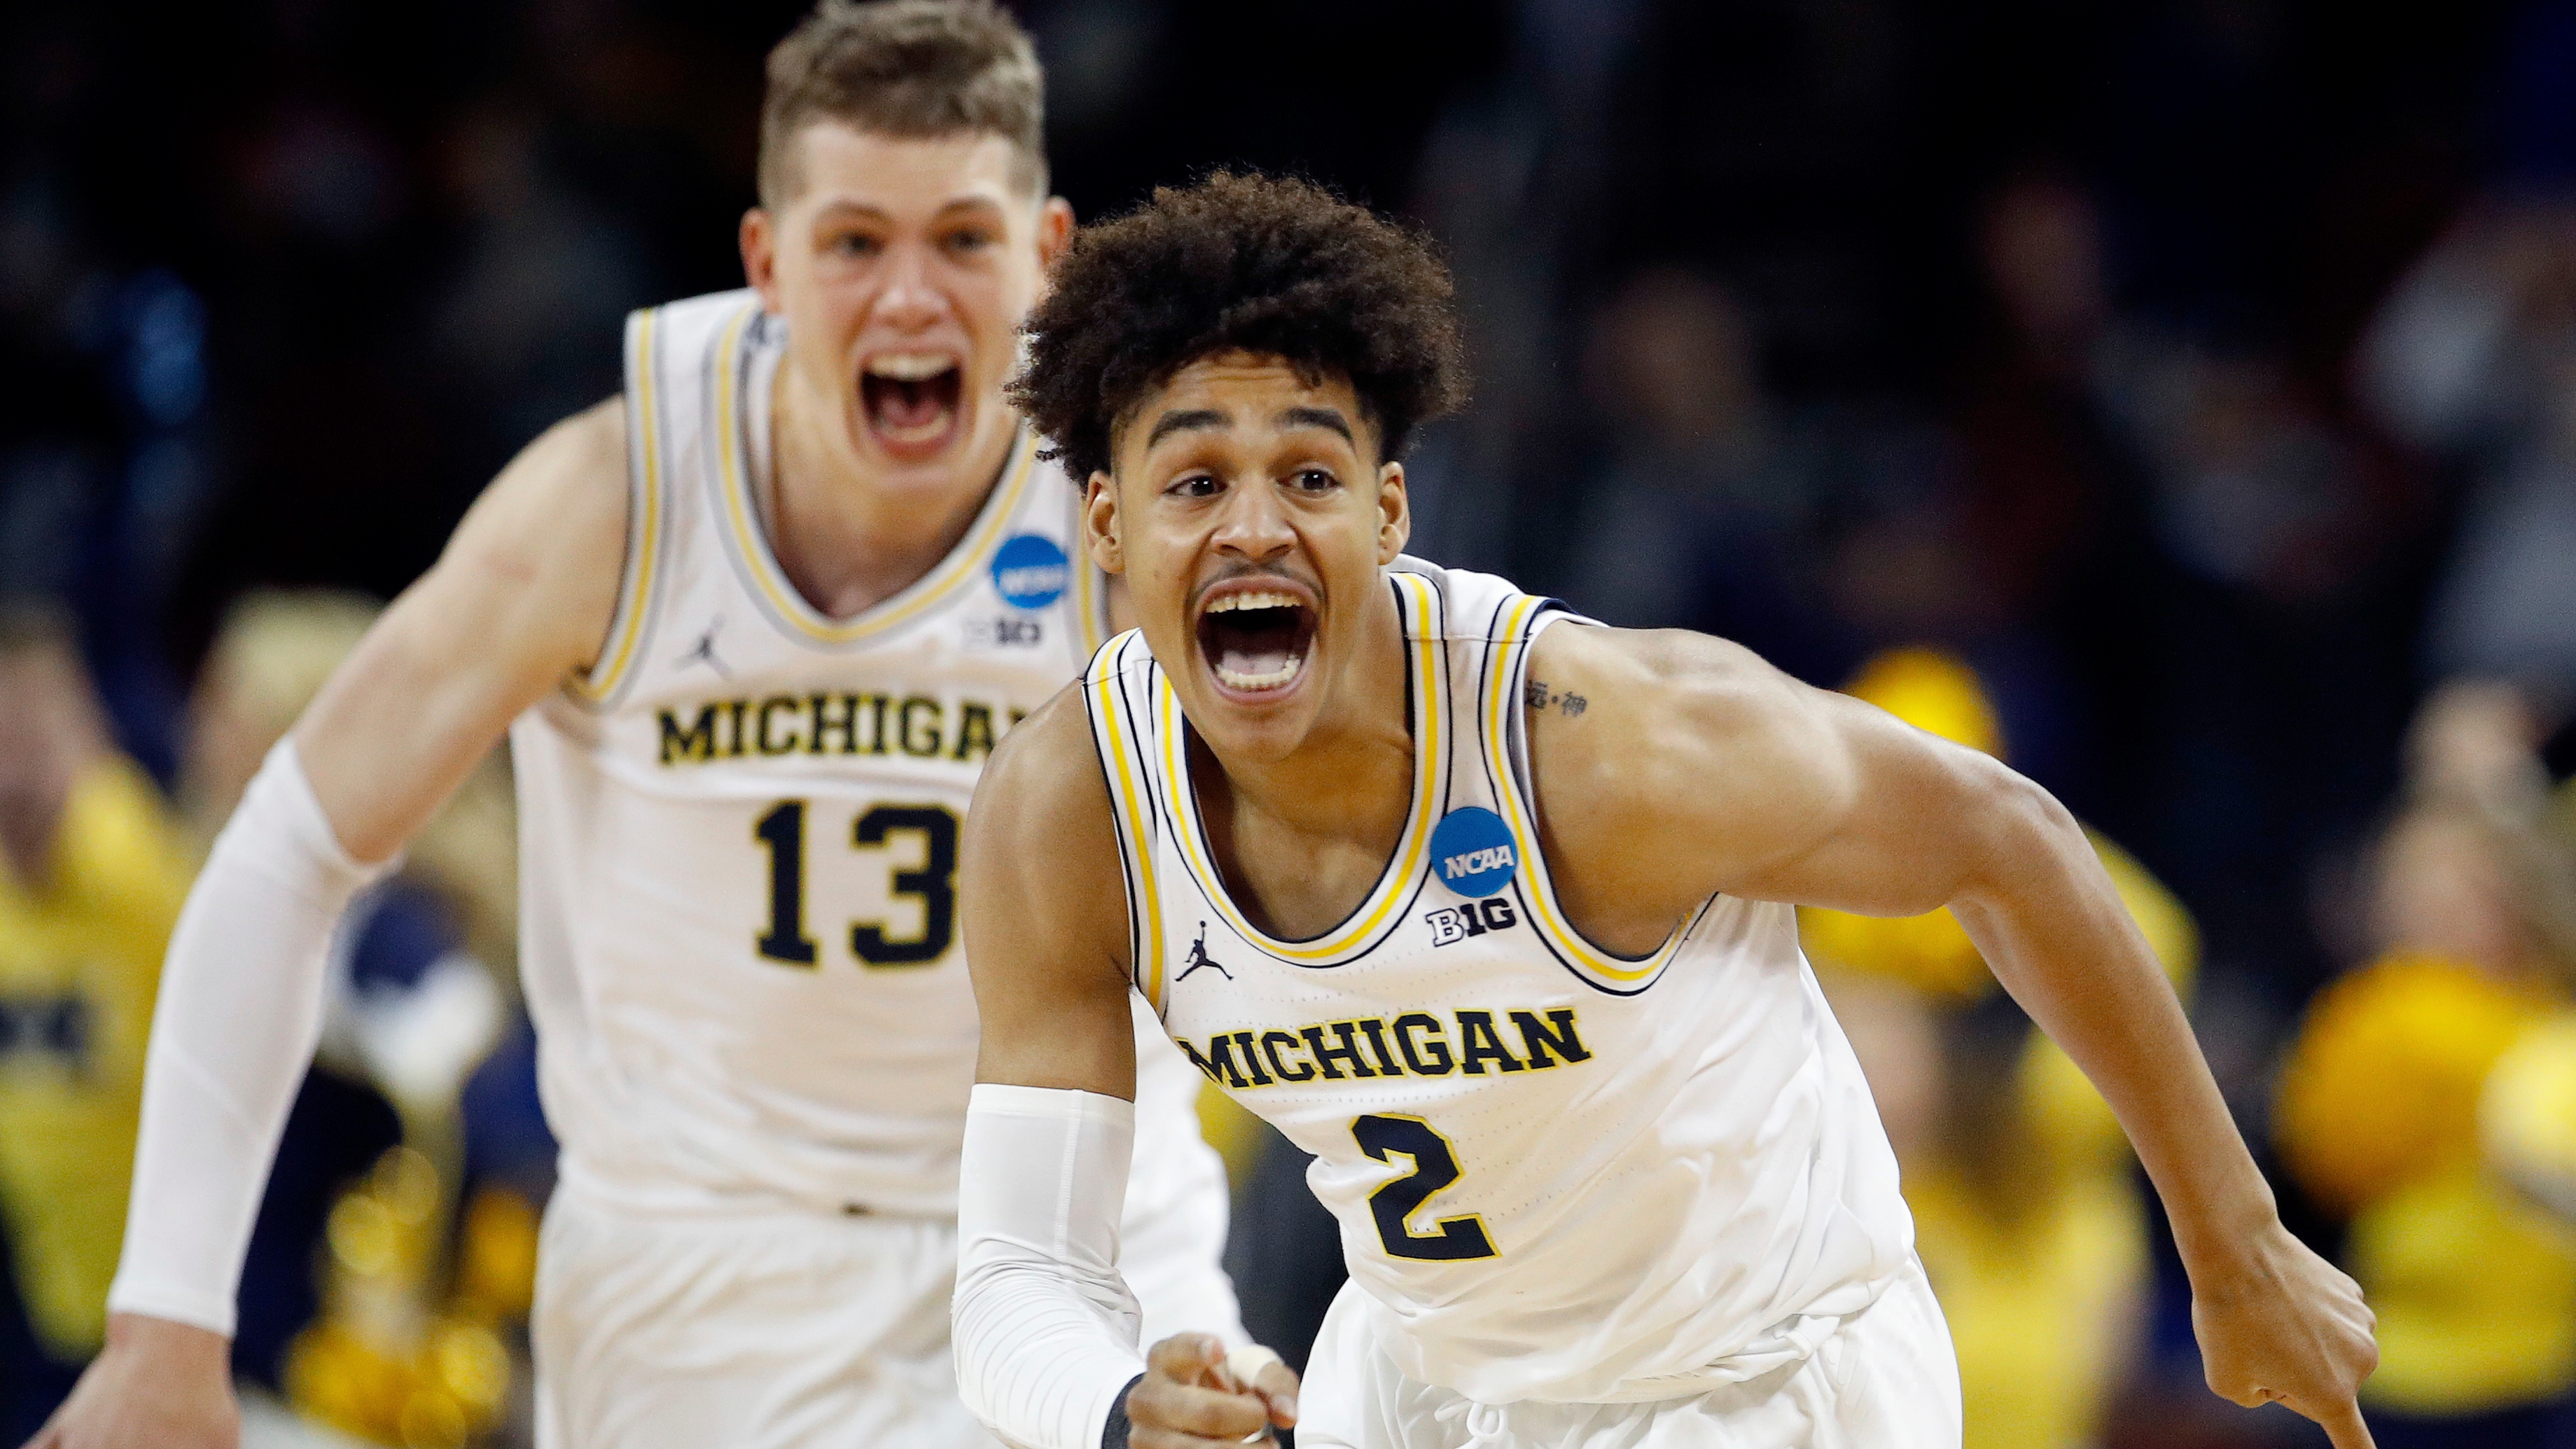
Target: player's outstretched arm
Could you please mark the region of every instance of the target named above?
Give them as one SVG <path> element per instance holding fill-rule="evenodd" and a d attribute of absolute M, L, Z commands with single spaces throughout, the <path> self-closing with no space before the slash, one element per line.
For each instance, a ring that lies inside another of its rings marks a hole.
<path fill-rule="evenodd" d="M 559 425 L 527 448 L 475 505 L 434 567 L 387 610 L 257 775 L 202 871 L 174 934 L 160 985 L 147 1069 L 132 1198 L 106 1346 L 33 1449 L 232 1449 L 240 1435 L 227 1358 L 239 1272 L 270 1159 L 319 1031 L 325 950 L 340 911 L 491 749 L 513 716 L 595 655 L 613 612 L 623 561 L 627 496 L 622 407 L 613 400 Z"/>
<path fill-rule="evenodd" d="M 983 1029 L 978 1074 L 963 1146 L 959 1207 L 960 1265 L 952 1312 L 959 1387 L 968 1408 L 1006 1440 L 1038 1449 L 1179 1449 L 1237 1443 L 1271 1425 L 1294 1423 L 1295 1377 L 1274 1359 L 1259 1366 L 1208 1334 L 1178 1334 L 1139 1354 L 1135 1303 L 1115 1270 L 1118 1225 L 1133 1144 L 1135 1074 L 1126 897 L 1107 794 L 1077 684 L 1017 726 L 988 761 L 967 819 L 960 865 L 966 948 Z"/>
<path fill-rule="evenodd" d="M 2326 1427 L 2339 1449 L 2368 1447 L 2355 1390 L 2376 1364 L 2372 1317 L 2353 1283 L 2283 1229 L 2271 1193 L 2236 1130 L 2168 982 L 2076 822 L 2049 793 L 1992 758 L 1922 733 L 1863 703 L 1798 684 L 1734 645 L 1688 633 L 1556 628 L 1533 646 L 1530 726 L 1546 850 L 1568 912 L 1613 948 L 1649 949 L 1710 891 L 1881 915 L 1911 915 L 1949 906 L 2012 995 L 2085 1071 L 2116 1112 L 2165 1203 L 2194 1286 L 2194 1316 L 2212 1389 L 2243 1405 L 2279 1400 Z"/>

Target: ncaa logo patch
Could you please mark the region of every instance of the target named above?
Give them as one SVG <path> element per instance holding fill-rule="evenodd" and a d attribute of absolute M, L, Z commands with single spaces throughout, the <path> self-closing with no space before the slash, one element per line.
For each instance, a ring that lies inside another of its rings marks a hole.
<path fill-rule="evenodd" d="M 1006 540 L 994 555 L 990 571 L 997 589 L 1007 603 L 1018 609 L 1037 610 L 1053 604 L 1069 585 L 1068 555 L 1052 540 L 1040 534 L 1023 533 Z"/>
<path fill-rule="evenodd" d="M 1472 898 L 1486 897 L 1503 889 L 1511 880 L 1517 868 L 1516 848 L 1507 825 L 1492 811 L 1468 805 L 1449 812 L 1436 826 L 1430 842 L 1435 877 L 1458 894 Z"/>

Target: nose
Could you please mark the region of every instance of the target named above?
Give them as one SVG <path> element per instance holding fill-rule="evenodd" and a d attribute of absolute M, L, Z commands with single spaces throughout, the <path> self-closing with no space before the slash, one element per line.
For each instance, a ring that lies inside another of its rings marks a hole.
<path fill-rule="evenodd" d="M 897 331 L 918 331 L 937 323 L 945 313 L 945 299 L 931 281 L 931 270 L 921 247 L 902 244 L 889 249 L 883 285 L 873 307 L 878 321 Z"/>
<path fill-rule="evenodd" d="M 1294 548 L 1297 538 L 1274 488 L 1257 482 L 1229 490 L 1211 541 L 1216 551 L 1257 565 L 1274 561 Z"/>

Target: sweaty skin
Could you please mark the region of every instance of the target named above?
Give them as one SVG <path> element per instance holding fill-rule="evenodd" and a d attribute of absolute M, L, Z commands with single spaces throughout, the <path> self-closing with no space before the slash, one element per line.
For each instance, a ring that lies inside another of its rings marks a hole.
<path fill-rule="evenodd" d="M 770 311 L 788 318 L 791 344 L 773 396 L 774 486 L 761 501 L 767 533 L 787 576 L 820 612 L 846 618 L 909 586 L 955 547 L 999 475 L 1018 422 L 999 392 L 1017 357 L 1016 331 L 1072 230 L 1069 204 L 1015 185 L 1012 144 L 989 134 L 899 140 L 825 120 L 797 134 L 799 193 L 779 211 L 751 211 L 740 228 L 746 274 Z M 562 422 L 530 444 L 476 501 L 435 565 L 388 608 L 293 729 L 299 756 L 342 847 L 363 862 L 387 859 L 424 825 L 524 710 L 596 659 L 616 605 L 624 559 L 629 494 L 623 400 L 614 398 Z M 106 1347 L 28 1449 L 237 1449 L 241 1427 L 224 1337 L 193 1325 L 123 1312 L 111 1317 Z M 859 375 L 872 355 L 927 349 L 955 354 L 961 374 L 957 425 L 937 448 L 889 446 L 865 418 Z"/>
<path fill-rule="evenodd" d="M 1912 729 L 1873 707 L 1796 683 L 1738 646 L 1687 632 L 1557 627 L 1534 644 L 1527 718 L 1543 850 L 1572 924 L 1605 949 L 1648 953 L 1714 892 L 1890 916 L 1952 908 L 2012 995 L 2086 1071 L 2118 1114 L 2165 1202 L 2194 1287 L 2194 1318 L 2211 1388 L 2241 1405 L 2279 1400 L 2324 1426 L 2338 1449 L 2369 1449 L 2354 1391 L 2376 1364 L 2371 1315 L 2353 1282 L 2292 1238 L 2221 1100 L 2173 993 L 2076 823 L 2049 794 L 1993 759 Z M 1191 762 L 1214 852 L 1236 901 L 1264 928 L 1293 938 L 1326 929 L 1360 904 L 1395 846 L 1410 793 L 1399 620 L 1379 577 L 1408 532 L 1401 466 L 1377 461 L 1374 434 L 1346 381 L 1307 383 L 1275 361 L 1232 353 L 1190 364 L 1118 422 L 1114 474 L 1091 479 L 1085 527 L 1094 561 L 1125 578 L 1137 616 L 1200 741 Z M 991 758 L 966 828 L 962 864 L 966 938 L 985 1031 L 978 1080 L 1131 1096 L 1126 924 L 1113 825 L 1080 697 L 1069 691 L 1032 716 Z M 1304 594 L 1318 611 L 1305 668 L 1285 687 L 1248 695 L 1219 681 L 1192 631 L 1210 590 L 1259 586 Z M 1190 1412 L 1138 1446 L 1217 1445 L 1208 1390 L 1155 1361 L 1129 1407 L 1140 1427 L 1169 1404 Z M 1347 433 L 1301 419 L 1336 413 Z"/>

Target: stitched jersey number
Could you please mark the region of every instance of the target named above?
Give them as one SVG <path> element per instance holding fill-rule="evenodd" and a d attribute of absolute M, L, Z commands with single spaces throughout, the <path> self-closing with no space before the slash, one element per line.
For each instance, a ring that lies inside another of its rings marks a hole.
<path fill-rule="evenodd" d="M 859 816 L 853 827 L 854 848 L 883 847 L 895 835 L 918 835 L 924 848 L 920 867 L 892 872 L 892 893 L 917 898 L 923 906 L 922 928 L 916 936 L 889 938 L 881 923 L 857 922 L 849 929 L 852 953 L 870 966 L 910 966 L 933 962 L 945 955 L 954 938 L 958 820 L 945 807 L 880 805 Z M 804 825 L 808 802 L 790 799 L 776 804 L 757 820 L 753 834 L 769 856 L 769 920 L 756 943 L 760 955 L 769 960 L 807 968 L 816 966 L 818 951 L 805 923 Z"/>
<path fill-rule="evenodd" d="M 1446 1139 L 1419 1117 L 1362 1115 L 1353 1121 L 1353 1136 L 1367 1156 L 1382 1162 L 1399 1155 L 1410 1159 L 1414 1170 L 1383 1185 L 1368 1199 L 1384 1246 L 1390 1256 L 1420 1260 L 1463 1260 L 1497 1256 L 1479 1216 L 1471 1215 L 1438 1219 L 1432 1232 L 1415 1232 L 1408 1220 L 1428 1199 L 1455 1183 L 1461 1175 L 1453 1149 Z"/>

